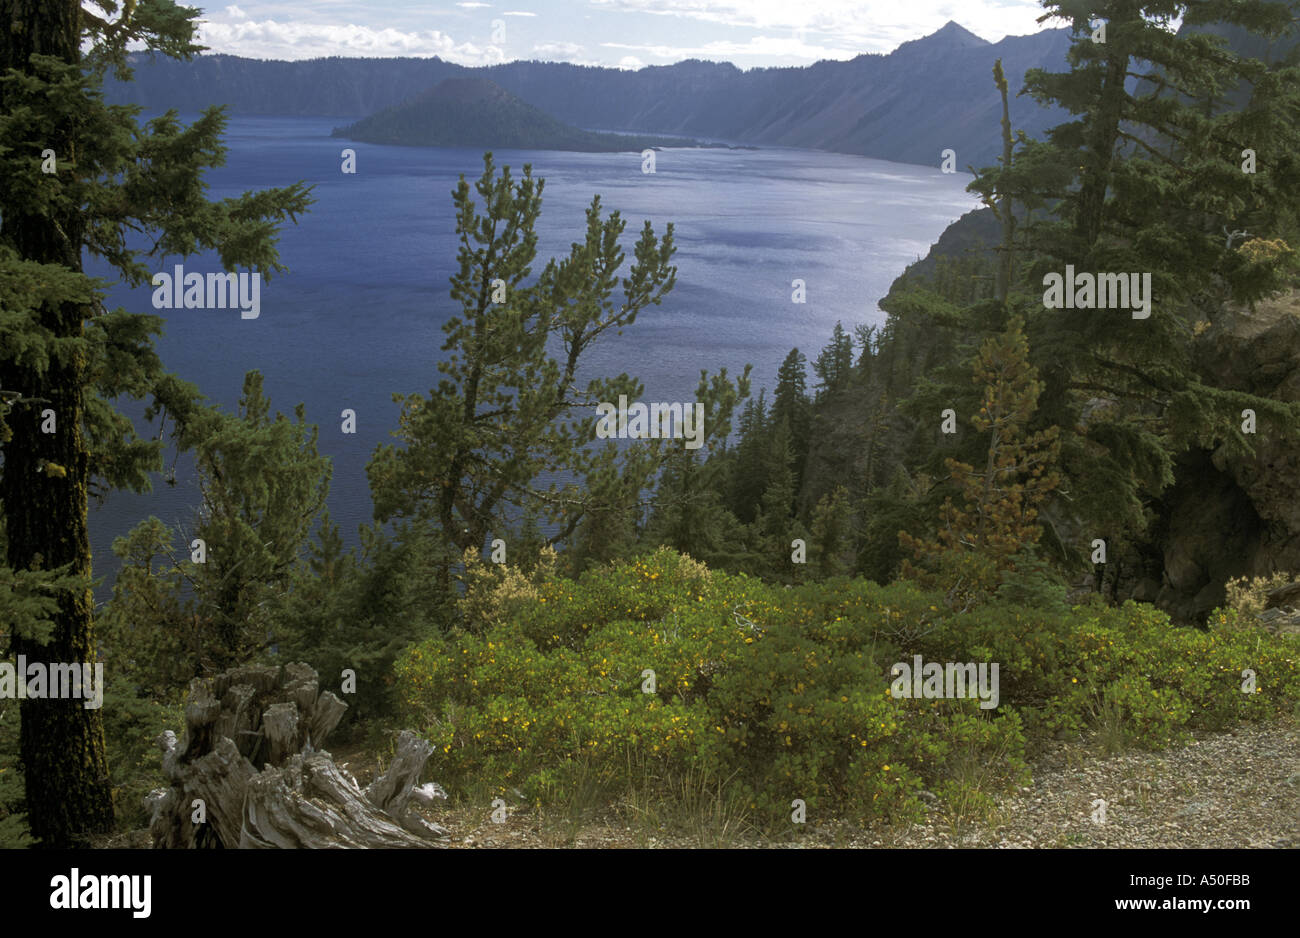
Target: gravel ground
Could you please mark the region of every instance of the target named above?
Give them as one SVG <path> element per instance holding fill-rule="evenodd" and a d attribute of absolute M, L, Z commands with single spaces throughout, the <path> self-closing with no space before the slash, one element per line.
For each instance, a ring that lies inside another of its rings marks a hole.
<path fill-rule="evenodd" d="M 996 809 L 978 821 L 962 822 L 935 805 L 924 822 L 897 828 L 865 829 L 834 823 L 822 826 L 811 823 L 789 842 L 739 835 L 722 842 L 712 833 L 706 839 L 663 831 L 639 831 L 608 818 L 577 826 L 542 823 L 532 813 L 515 813 L 503 824 L 485 823 L 459 812 L 438 819 L 451 829 L 450 847 L 525 848 L 572 846 L 580 848 L 729 846 L 741 848 L 791 848 L 842 847 L 875 848 L 1300 848 L 1300 728 L 1288 722 L 1247 725 L 1218 734 L 1202 734 L 1186 746 L 1158 752 L 1135 751 L 1107 757 L 1082 744 L 1060 744 L 1034 761 L 1034 784 L 998 798 Z"/>
<path fill-rule="evenodd" d="M 1294 724 L 1247 724 L 1226 733 L 1202 735 L 1187 746 L 1158 752 L 1132 752 L 1101 759 L 1082 746 L 1064 745 L 1036 761 L 1032 786 L 1002 798 L 992 819 L 964 830 L 937 816 L 907 830 L 889 846 L 935 847 L 1266 848 L 1300 847 L 1300 732 Z M 1106 801 L 1103 817 L 1097 800 Z"/>

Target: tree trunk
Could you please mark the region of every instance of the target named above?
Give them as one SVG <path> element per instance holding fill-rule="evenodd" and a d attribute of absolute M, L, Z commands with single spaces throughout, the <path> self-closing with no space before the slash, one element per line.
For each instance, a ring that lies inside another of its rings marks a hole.
<path fill-rule="evenodd" d="M 84 352 L 52 356 L 45 371 L 9 363 L 0 368 L 0 386 L 46 401 L 16 411 L 10 421 L 13 437 L 5 446 L 0 486 L 7 536 L 6 564 L 15 569 L 49 569 L 71 564 L 71 573 L 90 576 L 91 560 L 87 527 L 88 446 L 82 430 L 86 363 Z M 85 709 L 81 700 L 25 699 L 20 704 L 20 754 L 26 781 L 26 808 L 31 832 L 45 847 L 68 847 L 84 842 L 88 835 L 112 828 L 113 812 L 100 710 Z M 0 74 L 9 69 L 32 75 L 31 55 L 37 53 L 79 63 L 79 6 L 76 0 L 0 0 Z M 13 188 L 0 189 L 0 240 L 14 247 L 22 258 L 81 271 L 82 222 L 77 213 L 55 207 L 35 213 L 12 197 Z M 60 594 L 51 640 L 43 645 L 19 634 L 12 637 L 10 651 L 32 663 L 95 661 L 91 593 L 88 588 Z M 74 303 L 48 303 L 39 311 L 40 323 L 56 339 L 79 338 L 88 309 Z M 77 159 L 74 129 L 66 125 L 51 125 L 45 147 L 54 150 L 60 164 Z M 55 433 L 42 432 L 42 410 L 53 411 Z M 47 462 L 62 467 L 66 475 L 43 471 Z M 34 175 L 39 172 L 40 152 L 30 153 Z M 14 107 L 0 90 L 0 111 Z"/>
<path fill-rule="evenodd" d="M 1001 223 L 1002 235 L 995 284 L 995 297 L 999 303 L 1006 304 L 1014 269 L 1014 250 L 1016 223 L 1012 201 L 1008 194 L 999 199 L 997 214 Z M 1001 129 L 1003 148 L 1001 162 L 1003 172 L 1010 173 L 1013 162 L 1013 134 L 1009 115 L 1008 84 L 999 58 L 995 66 L 995 80 L 1000 93 L 1002 108 Z"/>
<path fill-rule="evenodd" d="M 1123 105 L 1126 94 L 1125 83 L 1129 61 L 1128 42 L 1122 38 L 1124 29 L 1140 30 L 1142 22 L 1110 22 L 1111 41 L 1106 44 L 1107 55 L 1104 60 L 1104 75 L 1096 111 L 1092 116 L 1084 155 L 1084 171 L 1080 179 L 1074 228 L 1083 249 L 1090 251 L 1100 236 L 1104 217 L 1106 195 L 1111 181 L 1115 155 L 1115 145 L 1119 137 Z"/>
<path fill-rule="evenodd" d="M 445 830 L 421 817 L 411 806 L 411 799 L 424 803 L 446 795 L 434 784 L 413 788 L 433 747 L 411 731 L 401 733 L 393 763 L 365 791 L 320 748 L 347 708 L 333 693 L 319 691 L 316 671 L 299 662 L 279 668 L 255 666 L 233 669 L 210 679 L 192 680 L 186 710 L 187 740 L 181 748 L 170 730 L 159 737 L 164 772 L 172 785 L 153 791 L 147 800 L 152 809 L 151 832 L 155 848 L 413 848 L 434 846 Z"/>

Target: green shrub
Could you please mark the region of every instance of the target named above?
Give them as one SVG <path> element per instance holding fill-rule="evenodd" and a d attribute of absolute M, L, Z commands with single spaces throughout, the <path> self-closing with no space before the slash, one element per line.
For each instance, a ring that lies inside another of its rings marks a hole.
<path fill-rule="evenodd" d="M 1213 615 L 1209 630 L 1177 627 L 1150 605 L 1034 609 L 998 598 L 963 614 L 951 611 L 941 595 L 902 581 L 886 586 L 846 577 L 786 588 L 716 571 L 667 549 L 567 580 L 543 564 L 527 579 L 508 571 L 479 571 L 468 595 L 467 627 L 411 645 L 396 659 L 395 684 L 402 707 L 438 748 L 430 768 L 452 791 L 505 793 L 513 788 L 538 804 L 587 804 L 595 793 L 644 806 L 650 779 L 660 780 L 664 798 L 684 779 L 710 779 L 709 813 L 729 837 L 740 818 L 788 834 L 792 801 L 803 799 L 810 817 L 903 820 L 920 817 L 922 789 L 936 793 L 955 817 L 987 811 L 998 793 L 1027 780 L 1026 749 L 1059 733 L 1096 733 L 1107 748 L 1168 746 L 1191 732 L 1292 711 L 1300 697 L 1295 639 L 1272 637 L 1239 624 L 1232 612 Z M 933 662 L 998 663 L 1000 706 L 984 711 L 977 700 L 895 699 L 890 693 L 890 666 L 918 654 Z M 1256 672 L 1256 693 L 1242 693 L 1243 670 Z"/>
<path fill-rule="evenodd" d="M 28 847 L 34 844 L 28 828 L 26 816 L 22 811 L 25 795 L 23 776 L 17 769 L 19 752 L 18 701 L 0 699 L 0 849 Z"/>
<path fill-rule="evenodd" d="M 123 675 L 111 676 L 106 673 L 106 685 L 102 710 L 116 820 L 120 829 L 139 829 L 147 827 L 150 819 L 144 805 L 144 798 L 152 789 L 168 785 L 161 771 L 161 752 L 154 742 L 158 736 L 169 728 L 184 740 L 183 700 L 180 694 L 174 694 L 169 702 L 161 702 L 144 695 L 140 689 L 131 686 L 129 677 Z"/>
<path fill-rule="evenodd" d="M 645 776 L 727 778 L 729 792 L 742 792 L 756 820 L 769 826 L 787 824 L 793 799 L 804 799 L 810 812 L 837 811 L 860 818 L 918 816 L 917 790 L 941 782 L 949 767 L 947 735 L 1001 752 L 1011 741 L 1013 763 L 1023 745 L 1018 723 L 991 718 L 971 701 L 900 701 L 889 696 L 889 667 L 901 655 L 899 641 L 938 619 L 936 600 L 905 583 L 887 587 L 842 577 L 823 587 L 775 588 L 748 577 L 713 573 L 690 559 L 665 550 L 646 558 L 588 572 L 575 581 L 552 577 L 525 590 L 502 574 L 507 600 L 497 607 L 479 594 L 475 607 L 495 609 L 483 631 L 436 636 L 409 648 L 397 663 L 397 682 L 405 707 L 440 751 L 439 777 L 453 789 L 478 791 L 479 780 L 490 777 L 500 792 L 517 787 L 530 801 L 551 802 L 569 797 L 571 765 L 597 763 L 604 782 L 627 793 Z M 654 671 L 654 693 L 645 693 L 648 670 Z"/>

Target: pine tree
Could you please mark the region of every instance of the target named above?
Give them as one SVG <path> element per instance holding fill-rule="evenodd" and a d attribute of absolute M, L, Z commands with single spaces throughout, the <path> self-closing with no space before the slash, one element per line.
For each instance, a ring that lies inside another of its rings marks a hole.
<path fill-rule="evenodd" d="M 784 360 L 778 371 L 771 416 L 773 424 L 785 421 L 789 428 L 791 446 L 797 485 L 801 482 L 803 465 L 808 453 L 812 413 L 810 400 L 807 394 L 807 358 L 795 347 Z"/>
<path fill-rule="evenodd" d="M 202 171 L 223 161 L 221 111 L 212 109 L 186 129 L 169 113 L 139 128 L 136 109 L 107 107 L 97 93 L 108 70 L 129 80 L 128 44 L 184 59 L 200 49 L 192 42 L 197 11 L 165 2 L 97 3 L 103 17 L 74 0 L 0 0 L 0 186 L 0 386 L 12 400 L 5 422 L 0 501 L 4 510 L 7 568 L 24 573 L 61 571 L 80 580 L 76 589 L 61 581 L 48 635 L 21 621 L 9 640 L 10 651 L 34 662 L 90 662 L 97 659 L 90 589 L 91 560 L 87 530 L 87 499 L 100 486 L 148 489 L 150 473 L 160 469 L 161 440 L 138 440 L 131 422 L 111 403 L 119 397 L 151 400 L 150 417 L 166 412 L 181 427 L 194 406 L 196 389 L 164 373 L 151 344 L 159 318 L 103 309 L 101 289 L 81 273 L 84 251 L 104 257 L 132 287 L 150 277 L 146 259 L 218 249 L 224 267 L 258 267 L 266 277 L 281 269 L 274 246 L 275 223 L 305 210 L 311 200 L 301 185 L 212 203 L 205 198 Z M 21 747 L 31 831 L 47 847 L 67 847 L 111 826 L 113 816 L 100 712 L 73 700 L 28 700 L 21 702 Z M 148 253 L 127 247 L 126 234 L 135 229 L 155 235 Z"/>
<path fill-rule="evenodd" d="M 1001 237 L 997 246 L 993 298 L 1000 304 L 1006 304 L 1017 279 L 1017 235 L 1021 212 L 1031 212 L 1044 208 L 1043 198 L 1036 190 L 1058 186 L 1068 179 L 1068 172 L 1052 162 L 1050 148 L 1028 138 L 1023 131 L 1013 132 L 1010 119 L 1009 84 L 1000 60 L 993 65 L 994 82 L 1000 96 L 1002 110 L 1000 126 L 1002 149 L 997 166 L 981 171 L 967 189 L 980 195 L 984 205 L 992 212 L 1000 227 Z"/>
<path fill-rule="evenodd" d="M 324 505 L 330 474 L 329 460 L 316 452 L 317 429 L 306 424 L 301 403 L 292 422 L 279 413 L 272 420 L 259 371 L 248 372 L 237 415 L 208 408 L 190 419 L 188 433 L 194 439 L 202 506 L 193 533 L 180 537 L 155 517 L 144 520 L 113 546 L 122 561 L 112 597 L 100 616 L 106 645 L 135 675 L 134 683 L 161 701 L 207 670 L 222 670 L 245 663 L 275 640 L 274 607 L 310 549 L 309 536 Z M 328 521 L 320 535 L 324 572 L 334 575 L 342 543 Z"/>
<path fill-rule="evenodd" d="M 798 487 L 794 470 L 794 455 L 791 442 L 791 433 L 788 423 L 783 420 L 774 425 L 765 460 L 765 475 L 767 482 L 761 502 L 764 517 L 767 524 L 777 526 L 769 529 L 769 533 L 784 532 L 789 519 L 793 516 Z"/>
<path fill-rule="evenodd" d="M 617 211 L 603 219 L 599 195 L 588 206 L 585 240 L 573 243 L 568 257 L 552 261 L 531 281 L 544 183 L 526 166 L 517 182 L 507 166 L 498 173 L 490 152 L 484 156 L 484 172 L 473 187 L 462 177 L 453 194 L 459 243 L 459 268 L 451 279 L 451 296 L 462 312 L 445 323 L 447 359 L 437 365 L 443 380 L 426 395 L 395 395 L 403 407 L 396 436 L 406 447 L 380 446 L 368 467 L 377 520 L 404 519 L 436 524 L 452 555 L 485 548 L 490 532 L 506 530 L 531 502 L 551 528 L 547 543 L 558 544 L 571 538 L 590 511 L 625 512 L 633 508 L 629 493 L 645 491 L 669 455 L 682 447 L 682 441 L 664 438 L 594 444 L 600 422 L 593 414 L 597 404 L 639 400 L 643 386 L 627 375 L 592 380 L 579 391 L 576 374 L 593 343 L 634 324 L 640 312 L 663 301 L 676 279 L 672 225 L 660 239 L 647 221 L 634 248 L 634 263 L 621 277 L 625 253 L 618 242 L 626 224 Z M 704 445 L 727 439 L 731 410 L 742 396 L 723 370 L 711 380 L 702 379 L 697 400 L 705 406 Z M 540 488 L 536 481 L 545 473 L 570 475 L 576 481 Z M 452 571 L 440 575 L 449 592 Z"/>
<path fill-rule="evenodd" d="M 749 366 L 734 385 L 728 380 L 725 369 L 712 377 L 702 371 L 695 398 L 705 404 L 706 423 L 712 427 L 708 435 L 718 443 L 716 452 L 686 449 L 681 442 L 674 441 L 663 464 L 663 470 L 656 484 L 651 517 L 643 541 L 645 547 L 667 546 L 700 560 L 711 566 L 730 567 L 744 550 L 743 527 L 723 502 L 728 470 L 727 452 L 721 448 L 731 431 L 731 419 L 735 409 L 749 394 Z"/>
<path fill-rule="evenodd" d="M 195 566 L 193 586 L 200 601 L 199 612 L 214 637 L 205 650 L 219 671 L 245 662 L 256 650 L 266 646 L 270 623 L 264 606 L 268 599 L 286 585 L 307 546 L 308 538 L 325 503 L 331 474 L 329 459 L 317 453 L 318 428 L 306 423 L 303 405 L 297 405 L 292 423 L 281 413 L 272 418 L 259 371 L 247 373 L 237 415 L 216 414 L 195 450 L 203 512 L 195 533 L 209 546 L 205 563 Z"/>
<path fill-rule="evenodd" d="M 962 500 L 959 506 L 949 497 L 942 508 L 939 528 L 934 539 L 917 538 L 900 531 L 900 542 L 924 567 L 904 563 L 904 576 L 931 583 L 934 571 L 942 574 L 937 582 L 952 586 L 965 599 L 997 588 L 996 576 L 1014 568 L 1020 551 L 1037 543 L 1042 531 L 1037 521 L 1038 508 L 1060 482 L 1054 466 L 1059 450 L 1058 427 L 1032 432 L 1027 431 L 1043 387 L 1031 363 L 1021 320 L 1014 319 L 1004 334 L 985 340 L 973 366 L 973 382 L 982 388 L 982 404 L 969 422 L 987 443 L 983 467 L 977 467 L 949 458 L 946 463 Z M 965 577 L 965 582 L 953 584 L 952 575 Z"/>
<path fill-rule="evenodd" d="M 1003 193 L 996 201 L 988 202 L 1002 226 L 1003 237 L 999 248 L 998 269 L 995 287 L 995 298 L 1002 303 L 1006 302 L 1014 271 L 1015 234 L 1017 221 L 1012 200 L 1009 195 Z M 1012 169 L 1014 144 L 1009 113 L 1008 86 L 1000 57 L 995 63 L 993 71 L 996 86 L 1000 94 L 1002 106 L 1001 129 L 1003 148 L 999 167 L 1008 172 Z"/>
<path fill-rule="evenodd" d="M 928 479 L 919 485 L 910 475 L 902 463 L 896 466 L 888 483 L 865 497 L 862 502 L 861 512 L 864 519 L 864 529 L 861 544 L 856 561 L 856 568 L 862 575 L 879 583 L 888 582 L 897 574 L 906 557 L 898 536 L 900 530 L 918 530 L 935 515 L 935 511 L 924 503 L 924 494 L 929 487 Z"/>
<path fill-rule="evenodd" d="M 1037 253 L 1029 281 L 1069 265 L 1086 272 L 1149 272 L 1153 293 L 1150 318 L 1133 319 L 1129 310 L 1045 310 L 1029 320 L 1031 344 L 1046 385 L 1042 403 L 1045 420 L 1081 431 L 1063 439 L 1062 463 L 1073 505 L 1091 521 L 1139 531 L 1146 525 L 1149 501 L 1173 480 L 1173 457 L 1190 446 L 1249 452 L 1232 416 L 1249 406 L 1276 428 L 1292 423 L 1294 407 L 1208 385 L 1196 371 L 1191 343 L 1193 322 L 1217 317 L 1226 302 L 1250 302 L 1289 282 L 1293 254 L 1245 251 L 1223 232 L 1247 230 L 1254 236 L 1290 243 L 1300 232 L 1295 209 L 1300 197 L 1300 71 L 1282 64 L 1271 65 L 1234 54 L 1200 27 L 1222 21 L 1263 36 L 1274 36 L 1294 19 L 1285 2 L 1148 2 L 1112 0 L 1098 3 L 1046 3 L 1046 18 L 1066 20 L 1074 32 L 1069 72 L 1029 71 L 1024 90 L 1042 104 L 1062 107 L 1074 117 L 1049 132 L 1035 159 L 1067 171 L 1038 178 L 1033 196 L 1052 207 L 1053 217 L 1032 222 L 1028 233 Z M 1259 172 L 1242 172 L 1247 150 L 1258 154 Z M 1094 20 L 1105 20 L 1105 42 L 1093 41 Z M 1243 107 L 1225 107 L 1229 94 L 1240 94 Z M 1175 35 L 1172 24 L 1181 17 L 1182 31 Z"/>
<path fill-rule="evenodd" d="M 188 552 L 177 549 L 177 532 L 153 515 L 135 525 L 127 534 L 114 539 L 113 550 L 122 563 L 114 582 L 112 597 L 102 610 L 96 624 L 104 657 L 113 664 L 113 677 L 143 698 L 171 702 L 188 681 L 201 673 L 207 645 L 215 636 L 203 626 L 191 589 L 193 569 Z"/>
<path fill-rule="evenodd" d="M 344 669 L 354 670 L 358 677 L 356 695 L 348 699 L 349 709 L 345 719 L 354 724 L 390 712 L 392 685 L 383 677 L 391 672 L 392 661 L 406 646 L 451 623 L 451 609 L 436 580 L 438 551 L 444 543 L 424 526 L 400 525 L 391 532 L 376 524 L 359 527 L 360 544 L 345 552 L 336 526 L 324 516 L 315 539 L 293 573 L 288 588 L 274 594 L 267 607 L 275 645 L 271 661 L 307 661 L 325 679 L 338 679 Z"/>
<path fill-rule="evenodd" d="M 601 502 L 588 508 L 575 534 L 571 548 L 565 552 L 564 559 L 576 573 L 596 564 L 606 563 L 625 558 L 635 552 L 640 535 L 639 524 L 642 514 L 642 493 L 624 474 L 616 472 L 612 467 L 606 470 L 607 481 L 598 488 L 609 495 Z M 531 554 L 546 546 L 546 539 L 540 532 L 536 535 L 522 534 L 518 537 L 521 549 Z M 534 518 L 537 511 L 532 508 Z"/>
<path fill-rule="evenodd" d="M 849 548 L 852 537 L 852 517 L 848 490 L 840 486 L 823 497 L 814 508 L 809 546 L 809 559 L 818 577 L 824 579 L 847 574 L 851 568 L 851 555 Z"/>
<path fill-rule="evenodd" d="M 773 430 L 766 456 L 765 477 L 767 481 L 753 526 L 759 531 L 760 553 L 764 560 L 762 573 L 783 577 L 789 570 L 790 542 L 796 535 L 793 530 L 797 520 L 794 516 L 794 506 L 798 492 L 793 464 L 794 458 L 791 446 L 789 426 L 782 420 Z"/>
<path fill-rule="evenodd" d="M 757 399 L 750 399 L 745 402 L 738 424 L 739 439 L 736 445 L 729 453 L 733 466 L 730 481 L 728 505 L 733 514 L 742 522 L 748 524 L 754 521 L 768 478 L 771 428 L 766 406 L 766 389 L 762 389 Z"/>
<path fill-rule="evenodd" d="M 840 323 L 836 322 L 830 344 L 818 356 L 812 368 L 820 381 L 818 388 L 818 399 L 835 393 L 847 387 L 852 376 L 853 352 L 852 339 Z"/>

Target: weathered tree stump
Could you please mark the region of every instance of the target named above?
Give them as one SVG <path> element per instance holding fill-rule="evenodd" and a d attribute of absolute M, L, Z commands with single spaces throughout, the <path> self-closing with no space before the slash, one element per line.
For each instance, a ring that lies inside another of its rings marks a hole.
<path fill-rule="evenodd" d="M 169 730 L 157 738 L 169 787 L 156 789 L 145 799 L 152 811 L 150 830 L 155 848 L 243 847 L 248 848 L 415 848 L 435 846 L 446 830 L 419 817 L 410 804 L 447 796 L 435 783 L 414 788 L 433 747 L 414 733 L 403 730 L 392 765 L 363 792 L 353 778 L 322 748 L 347 706 L 330 691 L 320 692 L 316 672 L 304 663 L 293 663 L 280 667 L 248 666 L 191 682 L 185 713 L 187 728 L 184 747 Z"/>

